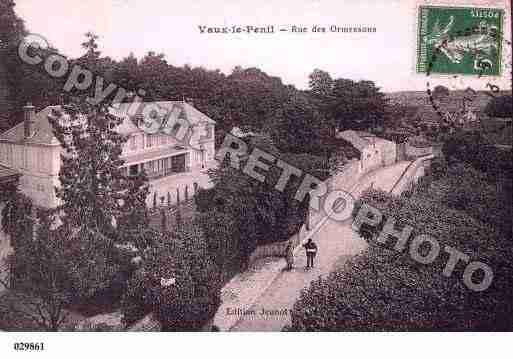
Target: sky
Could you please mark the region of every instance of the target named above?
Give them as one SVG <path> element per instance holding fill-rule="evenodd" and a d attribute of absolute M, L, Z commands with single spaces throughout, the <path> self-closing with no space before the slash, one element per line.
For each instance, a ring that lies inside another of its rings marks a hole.
<path fill-rule="evenodd" d="M 279 1 L 261 0 L 179 0 L 16 0 L 16 12 L 24 19 L 28 30 L 43 36 L 64 55 L 74 57 L 83 54 L 81 46 L 86 32 L 91 31 L 100 36 L 99 45 L 103 55 L 121 59 L 132 53 L 139 58 L 149 51 L 165 54 L 167 62 L 178 67 L 186 64 L 229 73 L 236 66 L 257 67 L 271 75 L 281 77 L 284 83 L 303 88 L 308 87 L 308 75 L 316 68 L 327 71 L 335 78 L 341 77 L 356 80 L 372 80 L 385 91 L 422 90 L 426 89 L 426 76 L 415 74 L 416 28 L 416 0 L 283 0 Z M 226 26 L 263 26 L 274 25 L 277 34 L 209 34 L 200 32 L 199 26 L 221 27 Z M 454 79 L 436 78 L 431 81 L 453 88 L 466 88 L 483 89 L 490 79 L 467 78 Z M 329 32 L 332 25 L 343 27 L 363 26 L 377 28 L 375 33 L 345 33 Z M 507 73 L 500 78 L 491 79 L 502 89 L 511 89 L 510 66 Z M 511 4 L 505 0 L 463 0 L 466 1 L 506 4 L 509 19 L 511 15 Z M 291 26 L 307 27 L 308 33 L 292 33 Z M 326 28 L 326 33 L 313 33 L 311 28 L 316 25 Z M 505 37 L 512 39 L 509 27 Z M 285 26 L 289 32 L 277 31 Z"/>

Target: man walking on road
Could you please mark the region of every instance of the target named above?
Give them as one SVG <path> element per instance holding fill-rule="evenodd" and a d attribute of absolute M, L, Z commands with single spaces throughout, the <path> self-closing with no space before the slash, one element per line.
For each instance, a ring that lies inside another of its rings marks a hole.
<path fill-rule="evenodd" d="M 306 244 L 303 244 L 304 249 L 305 247 L 307 259 L 307 264 L 306 268 L 313 268 L 313 262 L 317 252 L 317 245 L 313 242 L 311 238 L 309 238 Z"/>

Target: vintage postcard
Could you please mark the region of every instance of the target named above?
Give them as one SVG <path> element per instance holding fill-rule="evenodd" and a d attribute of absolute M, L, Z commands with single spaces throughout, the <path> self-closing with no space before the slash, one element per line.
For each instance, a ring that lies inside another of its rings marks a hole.
<path fill-rule="evenodd" d="M 210 350 L 202 338 L 237 338 L 216 332 L 340 332 L 339 338 L 350 341 L 348 332 L 401 332 L 416 351 L 418 347 L 405 332 L 509 332 L 513 331 L 512 130 L 511 2 L 504 0 L 370 0 L 224 1 L 115 0 L 0 0 L 0 341 L 0 351 L 54 353 L 77 340 L 93 340 L 83 351 L 105 348 L 99 341 L 121 339 L 128 355 L 146 355 L 136 338 L 178 342 L 169 332 L 203 332 L 187 347 Z M 244 344 L 233 353 L 254 352 Z M 95 339 L 87 332 L 107 332 Z M 59 344 L 50 332 L 60 333 Z"/>

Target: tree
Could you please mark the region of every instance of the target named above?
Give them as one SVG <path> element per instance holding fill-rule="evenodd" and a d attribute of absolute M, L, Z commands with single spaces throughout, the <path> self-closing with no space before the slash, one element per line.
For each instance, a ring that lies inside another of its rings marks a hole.
<path fill-rule="evenodd" d="M 30 101 L 37 107 L 45 106 L 58 103 L 59 91 L 62 87 L 63 79 L 59 80 L 49 77 L 42 65 L 36 66 L 25 63 L 18 54 L 18 48 L 20 43 L 28 33 L 23 21 L 15 12 L 15 3 L 11 0 L 0 0 L 0 76 L 2 80 L 0 87 L 2 95 L 2 113 L 0 113 L 0 132 L 9 129 L 18 123 L 22 117 L 22 106 Z M 37 49 L 38 54 L 43 58 L 56 49 Z M 37 51 L 31 48 L 32 53 Z"/>
<path fill-rule="evenodd" d="M 0 3 L 0 44 L 3 48 L 15 43 L 19 41 L 22 37 L 26 35 L 26 31 L 23 20 L 16 15 L 14 9 L 15 3 L 11 0 L 2 0 Z"/>
<path fill-rule="evenodd" d="M 98 46 L 99 48 L 97 41 L 99 38 L 99 36 L 91 32 L 87 32 L 85 35 L 86 39 L 86 41 L 81 44 L 84 49 L 86 50 L 86 54 L 84 55 L 88 60 L 97 61 L 99 58 L 101 53 L 98 50 Z"/>
<path fill-rule="evenodd" d="M 495 97 L 490 100 L 485 108 L 484 112 L 490 117 L 511 118 L 513 111 L 513 100 L 511 95 L 502 95 L 504 96 Z"/>
<path fill-rule="evenodd" d="M 153 198 L 152 205 L 153 203 L 153 208 L 154 210 L 157 206 L 157 194 L 155 191 L 153 194 Z"/>
<path fill-rule="evenodd" d="M 129 176 L 128 187 L 126 195 L 123 200 L 121 211 L 123 214 L 120 219 L 118 227 L 122 231 L 134 231 L 138 232 L 143 231 L 149 226 L 149 212 L 146 201 L 150 191 L 147 177 L 144 172 Z"/>
<path fill-rule="evenodd" d="M 212 189 L 199 191 L 196 200 L 199 209 L 204 215 L 201 223 L 204 231 L 214 242 L 227 243 L 228 248 L 233 248 L 239 252 L 232 257 L 240 262 L 245 263 L 258 244 L 264 244 L 287 240 L 296 233 L 304 222 L 308 208 L 305 198 L 301 203 L 294 198 L 302 178 L 292 176 L 284 191 L 275 190 L 275 186 L 281 174 L 282 170 L 275 165 L 271 165 L 263 183 L 256 180 L 225 162 L 216 169 L 208 172 L 214 186 Z M 248 143 L 249 149 L 257 147 L 308 173 L 321 179 L 325 179 L 328 172 L 327 168 L 323 168 L 327 163 L 321 158 L 306 154 L 292 154 L 282 155 L 272 144 L 268 139 L 256 138 Z M 231 240 L 226 240 L 226 233 L 219 228 L 222 221 L 229 221 L 222 227 L 232 231 Z M 241 166 L 247 161 L 243 158 Z M 232 240 L 239 242 L 235 245 Z"/>
<path fill-rule="evenodd" d="M 176 207 L 176 211 L 175 215 L 176 223 L 177 227 L 181 227 L 181 226 L 183 223 L 182 212 L 182 208 L 180 204 L 179 203 Z"/>
<path fill-rule="evenodd" d="M 129 210 L 123 203 L 139 202 L 144 194 L 144 178 L 129 178 L 121 168 L 124 162 L 121 158 L 122 146 L 127 138 L 116 131 L 122 120 L 112 116 L 108 112 L 106 105 L 92 106 L 86 103 L 78 101 L 64 107 L 63 111 L 56 111 L 49 119 L 54 129 L 54 134 L 63 148 L 65 152 L 61 157 L 62 163 L 59 175 L 61 186 L 56 189 L 56 195 L 63 202 L 59 207 L 64 222 L 76 228 L 85 227 L 96 230 L 101 233 L 112 233 L 112 224 L 117 222 Z"/>
<path fill-rule="evenodd" d="M 207 249 L 210 256 L 223 275 L 228 276 L 232 273 L 238 272 L 245 266 L 244 259 L 241 255 L 242 235 L 237 226 L 237 221 L 227 213 L 214 210 L 209 210 L 200 214 L 197 219 L 197 222 L 202 228 L 206 242 Z"/>
<path fill-rule="evenodd" d="M 115 131 L 121 120 L 110 115 L 106 105 L 91 106 L 85 102 L 78 101 L 64 107 L 62 111 L 56 111 L 49 119 L 54 129 L 54 133 L 64 150 L 59 177 L 61 186 L 55 190 L 61 202 L 57 209 L 62 223 L 51 235 L 63 245 L 66 271 L 66 286 L 73 295 L 73 304 L 87 311 L 96 308 L 104 310 L 120 299 L 125 287 L 125 282 L 131 271 L 130 264 L 116 257 L 118 252 L 115 247 L 116 242 L 132 242 L 136 245 L 147 245 L 140 240 L 148 221 L 145 199 L 148 193 L 147 180 L 144 174 L 137 176 L 127 176 L 121 167 L 125 162 L 120 158 L 125 137 Z"/>
<path fill-rule="evenodd" d="M 166 214 L 164 209 L 161 209 L 161 232 L 165 233 L 166 231 L 167 233 L 167 219 Z"/>
<path fill-rule="evenodd" d="M 381 124 L 384 117 L 386 102 L 384 95 L 375 85 L 373 81 L 360 81 L 356 82 L 348 79 L 336 79 L 333 86 L 332 98 L 328 105 L 330 117 L 334 119 L 339 129 L 354 129 L 361 130 L 373 128 Z"/>
<path fill-rule="evenodd" d="M 273 141 L 281 151 L 298 153 L 307 152 L 315 152 L 321 150 L 321 131 L 324 124 L 321 116 L 314 104 L 310 102 L 306 96 L 297 95 L 293 97 L 285 103 L 283 110 L 279 117 L 279 121 L 276 128 L 273 132 Z"/>
<path fill-rule="evenodd" d="M 309 76 L 309 87 L 311 92 L 313 96 L 319 97 L 320 101 L 324 101 L 331 95 L 333 88 L 333 80 L 329 73 L 316 68 Z"/>
<path fill-rule="evenodd" d="M 40 330 L 57 331 L 63 326 L 68 315 L 65 307 L 71 302 L 71 296 L 64 286 L 67 271 L 62 243 L 53 239 L 51 233 L 51 224 L 54 219 L 47 213 L 40 211 L 36 234 L 33 239 L 32 229 L 35 224 L 32 217 L 28 217 L 24 225 L 30 229 L 24 233 L 24 237 L 17 237 L 15 251 L 10 260 L 14 283 L 5 301 L 0 302 L 0 311 L 3 315 L 11 317 L 16 320 L 28 320 L 35 324 Z M 7 287 L 8 284 L 0 280 L 0 283 Z"/>
<path fill-rule="evenodd" d="M 259 132 L 264 131 L 269 131 L 276 125 L 275 116 L 276 114 L 291 95 L 293 91 L 289 87 L 284 86 L 280 78 L 270 76 L 259 69 L 255 68 L 249 68 L 245 69 L 238 67 L 227 78 L 223 90 L 225 98 L 222 100 L 227 114 L 227 118 L 235 120 L 237 126 L 247 126 L 250 130 Z"/>
<path fill-rule="evenodd" d="M 2 210 L 2 230 L 13 239 L 12 244 L 16 246 L 16 240 L 19 236 L 22 239 L 26 237 L 30 222 L 33 210 L 33 205 L 31 199 L 20 192 L 12 189 L 5 199 L 5 205 Z"/>
<path fill-rule="evenodd" d="M 438 85 L 433 89 L 432 96 L 435 98 L 447 97 L 450 93 L 448 88 L 442 85 Z"/>
<path fill-rule="evenodd" d="M 209 256 L 201 230 L 196 225 L 188 225 L 175 232 L 157 245 L 146 252 L 143 266 L 130 281 L 128 290 L 123 301 L 122 309 L 128 325 L 150 312 L 154 312 L 161 323 L 164 331 L 188 331 L 199 330 L 212 316 L 216 311 L 220 303 L 220 295 L 221 283 L 218 270 Z"/>

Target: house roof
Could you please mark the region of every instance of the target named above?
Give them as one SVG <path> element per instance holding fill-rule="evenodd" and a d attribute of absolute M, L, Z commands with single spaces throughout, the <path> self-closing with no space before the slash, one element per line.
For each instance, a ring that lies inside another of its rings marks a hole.
<path fill-rule="evenodd" d="M 9 183 L 15 181 L 20 175 L 21 174 L 16 171 L 11 169 L 0 165 L 0 183 Z"/>
<path fill-rule="evenodd" d="M 154 102 L 141 102 L 137 108 L 131 103 L 117 103 L 112 106 L 109 113 L 125 120 L 141 114 L 149 115 L 153 112 L 159 116 L 154 120 L 159 121 L 163 120 L 163 115 L 177 111 L 176 112 L 180 118 L 186 119 L 192 126 L 201 123 L 208 123 L 213 124 L 217 123 L 185 101 L 158 101 Z M 129 134 L 135 132 L 140 131 L 133 121 L 123 121 L 119 128 L 119 132 L 123 134 Z"/>
<path fill-rule="evenodd" d="M 336 136 L 337 138 L 341 138 L 352 144 L 355 148 L 359 150 L 360 152 L 371 144 L 365 139 L 360 136 L 356 131 L 350 130 L 345 130 L 347 131 L 342 131 L 337 133 Z"/>
<path fill-rule="evenodd" d="M 118 127 L 117 130 L 120 134 L 127 135 L 141 131 L 134 123 L 131 119 L 135 115 L 143 113 L 147 114 L 153 109 L 158 110 L 159 113 L 164 113 L 179 110 L 180 117 L 186 119 L 190 124 L 207 123 L 216 124 L 213 120 L 186 102 L 176 101 L 160 101 L 156 102 L 142 102 L 133 114 L 130 110 L 133 103 L 119 103 L 110 108 L 110 113 L 124 120 Z M 34 135 L 27 139 L 25 138 L 23 121 L 14 127 L 0 135 L 0 141 L 46 144 L 57 145 L 59 144 L 53 134 L 53 129 L 48 119 L 53 110 L 62 111 L 62 106 L 49 106 L 40 111 L 36 114 Z"/>

